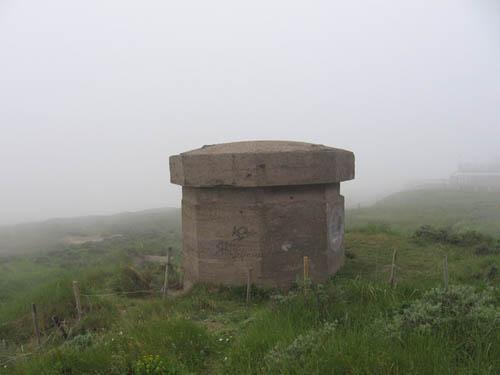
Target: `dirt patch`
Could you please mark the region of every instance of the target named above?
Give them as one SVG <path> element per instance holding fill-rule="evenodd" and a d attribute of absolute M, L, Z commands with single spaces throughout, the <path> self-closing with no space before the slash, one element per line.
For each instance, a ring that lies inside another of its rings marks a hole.
<path fill-rule="evenodd" d="M 66 244 L 76 245 L 80 245 L 89 242 L 101 242 L 107 239 L 110 239 L 118 237 L 122 237 L 121 233 L 116 235 L 108 236 L 97 235 L 81 236 L 67 236 L 60 239 L 59 242 Z"/>

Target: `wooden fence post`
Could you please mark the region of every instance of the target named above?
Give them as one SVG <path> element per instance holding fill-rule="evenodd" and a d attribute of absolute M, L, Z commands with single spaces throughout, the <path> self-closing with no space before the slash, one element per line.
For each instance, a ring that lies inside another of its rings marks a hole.
<path fill-rule="evenodd" d="M 248 268 L 247 273 L 247 282 L 246 301 L 246 305 L 248 308 L 251 298 L 251 278 L 252 268 Z"/>
<path fill-rule="evenodd" d="M 165 273 L 163 289 L 162 299 L 165 299 L 167 295 L 168 291 L 168 272 L 171 259 L 171 255 L 172 249 L 171 247 L 168 247 L 167 252 L 167 260 L 165 268 Z"/>
<path fill-rule="evenodd" d="M 444 276 L 445 288 L 447 291 L 448 287 L 448 266 L 447 257 L 445 254 L 443 261 L 443 268 Z"/>
<path fill-rule="evenodd" d="M 41 343 L 40 333 L 39 330 L 37 312 L 35 303 L 32 303 L 31 306 L 33 321 L 34 331 L 37 341 L 37 346 L 40 347 Z"/>
<path fill-rule="evenodd" d="M 395 272 L 397 256 L 397 249 L 394 249 L 393 253 L 391 270 L 391 274 L 389 282 L 390 283 L 390 287 L 392 288 L 394 287 L 395 279 Z"/>
<path fill-rule="evenodd" d="M 76 307 L 78 315 L 78 322 L 80 322 L 82 318 L 83 314 L 82 308 L 81 305 L 80 294 L 79 292 L 78 281 L 73 281 L 73 289 L 76 303 Z"/>

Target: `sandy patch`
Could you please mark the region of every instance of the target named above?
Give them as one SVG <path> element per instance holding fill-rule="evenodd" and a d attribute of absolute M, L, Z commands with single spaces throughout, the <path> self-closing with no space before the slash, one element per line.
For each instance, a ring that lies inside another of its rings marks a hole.
<path fill-rule="evenodd" d="M 83 244 L 89 242 L 101 242 L 107 239 L 110 239 L 123 236 L 120 234 L 115 234 L 117 235 L 109 236 L 96 235 L 84 236 L 68 236 L 61 238 L 59 242 L 66 244 L 71 244 L 78 245 Z"/>

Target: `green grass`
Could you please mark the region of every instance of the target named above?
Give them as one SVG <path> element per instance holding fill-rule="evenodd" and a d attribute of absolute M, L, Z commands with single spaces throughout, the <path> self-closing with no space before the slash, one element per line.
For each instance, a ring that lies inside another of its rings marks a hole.
<path fill-rule="evenodd" d="M 64 277 L 68 273 L 60 267 L 50 264 L 41 265 L 33 262 L 22 257 L 11 257 L 0 265 L 0 310 L 4 301 L 11 299 L 20 293 L 18 291 L 26 291 L 31 289 L 40 283 L 47 282 L 59 277 Z"/>
<path fill-rule="evenodd" d="M 493 194 L 452 192 L 410 192 L 397 195 L 371 208 L 347 212 L 348 227 L 345 244 L 349 256 L 340 272 L 321 286 L 305 284 L 290 292 L 273 296 L 276 291 L 253 289 L 253 302 L 246 308 L 244 287 L 232 288 L 198 284 L 188 295 L 170 297 L 164 302 L 158 295 L 82 297 L 85 319 L 77 325 L 70 281 L 79 279 L 82 294 L 112 293 L 117 290 L 134 288 L 134 280 L 124 277 L 123 269 L 137 254 L 161 251 L 168 241 L 178 247 L 178 236 L 166 236 L 166 231 L 137 234 L 99 244 L 102 254 L 87 244 L 65 248 L 70 254 L 43 264 L 32 262 L 39 254 L 10 258 L 6 263 L 11 272 L 19 271 L 16 282 L 36 283 L 24 292 L 6 295 L 0 310 L 0 339 L 5 338 L 9 345 L 5 350 L 0 347 L 0 362 L 20 354 L 20 344 L 28 354 L 35 351 L 29 304 L 34 301 L 38 305 L 45 344 L 42 351 L 0 368 L 0 374 L 139 374 L 138 362 L 157 356 L 163 361 L 165 370 L 156 374 L 494 374 L 500 373 L 500 319 L 493 318 L 485 323 L 479 317 L 500 315 L 500 291 L 497 286 L 499 280 L 500 258 L 497 254 L 496 223 L 500 223 L 500 210 L 494 213 L 498 196 Z M 485 291 L 492 298 L 470 316 L 456 315 L 426 305 L 434 320 L 426 331 L 410 327 L 394 335 L 394 322 L 424 302 L 427 290 L 443 287 L 443 256 L 448 258 L 450 286 L 468 285 L 477 291 Z M 135 265 L 135 270 L 155 288 L 161 284 L 162 268 Z M 69 341 L 65 344 L 50 323 L 54 313 L 64 319 L 67 326 L 72 328 Z M 398 249 L 395 287 L 391 289 L 388 283 L 393 249 Z M 432 236 L 414 236 L 415 229 L 424 224 L 436 226 Z M 452 236 L 469 230 L 478 230 L 488 235 Z M 474 244 L 469 238 L 477 239 L 486 243 Z M 69 275 L 64 274 L 67 261 L 70 266 Z"/>
<path fill-rule="evenodd" d="M 48 354 L 36 357 L 25 363 L 13 369 L 14 373 L 27 375 L 72 373 L 83 374 L 101 373 L 106 374 L 126 374 L 133 370 L 139 360 L 153 353 L 160 356 L 172 368 L 184 373 L 201 370 L 204 366 L 206 357 L 215 349 L 216 343 L 205 329 L 190 321 L 174 320 L 165 319 L 139 323 L 132 330 L 109 333 L 94 338 L 95 342 L 87 347 L 82 347 L 67 345 L 61 346 Z"/>
<path fill-rule="evenodd" d="M 418 242 L 403 234 L 350 232 L 346 239 L 347 249 L 354 254 L 337 276 L 325 284 L 322 291 L 309 291 L 305 298 L 301 293 L 280 304 L 269 298 L 266 293 L 255 291 L 257 297 L 249 309 L 244 308 L 244 289 L 198 286 L 190 294 L 163 302 L 158 298 L 95 297 L 84 301 L 86 319 L 77 334 L 89 332 L 96 338 L 92 346 L 78 350 L 64 346 L 59 338 L 48 346 L 49 353 L 42 354 L 3 370 L 7 374 L 59 374 L 70 373 L 133 374 L 135 364 L 145 355 L 159 355 L 181 374 L 197 373 L 210 374 L 274 374 L 327 374 L 331 373 L 374 374 L 437 374 L 466 373 L 493 374 L 500 371 L 500 364 L 495 354 L 500 348 L 500 333 L 495 330 L 483 337 L 469 337 L 442 329 L 428 334 L 412 333 L 402 340 L 388 337 L 380 327 L 383 321 L 389 321 L 402 307 L 420 298 L 427 289 L 442 285 L 442 255 L 448 253 L 451 284 L 468 283 L 481 290 L 494 286 L 496 279 L 490 280 L 484 270 L 485 264 L 499 264 L 496 256 L 478 256 L 470 249 L 460 246 Z M 320 346 L 281 366 L 279 372 L 265 360 L 276 345 L 287 347 L 299 336 L 321 328 L 324 322 L 336 322 L 337 326 L 333 334 L 322 341 Z M 396 288 L 392 289 L 387 286 L 393 247 L 399 250 Z M 71 310 L 71 289 L 58 296 L 48 297 L 41 294 L 37 298 L 46 298 L 50 305 L 62 305 Z M 83 288 L 93 289 L 104 282 L 90 276 L 81 283 Z M 66 316 L 71 325 L 75 316 Z M 90 280 L 95 280 L 95 287 L 89 287 Z M 28 330 L 29 335 L 29 314 L 26 310 Z M 97 275 L 107 274 L 103 269 Z M 70 279 L 65 284 L 69 290 Z"/>

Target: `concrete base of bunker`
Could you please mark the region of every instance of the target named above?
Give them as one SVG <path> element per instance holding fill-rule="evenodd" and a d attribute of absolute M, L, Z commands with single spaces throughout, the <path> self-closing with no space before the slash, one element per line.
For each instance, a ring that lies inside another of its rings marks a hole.
<path fill-rule="evenodd" d="M 241 285 L 246 283 L 248 269 L 252 268 L 252 282 L 259 286 L 287 288 L 303 277 L 303 256 L 309 256 L 309 277 L 316 282 L 321 282 L 333 275 L 344 263 L 344 199 L 340 192 L 340 183 L 336 181 L 323 183 L 289 184 L 268 184 L 260 177 L 258 186 L 248 186 L 233 177 L 230 182 L 212 186 L 190 186 L 189 181 L 183 180 L 182 218 L 183 234 L 184 278 L 186 286 L 199 281 L 230 285 Z M 171 170 L 174 163 L 176 176 L 182 176 L 190 160 L 171 160 Z M 334 156 L 348 151 L 326 148 L 336 152 L 329 161 L 338 161 Z M 244 151 L 250 143 L 254 154 L 256 142 L 242 142 Z M 343 168 L 349 170 L 353 177 L 354 160 L 352 156 L 352 162 Z M 239 175 L 243 166 L 233 163 L 233 168 Z M 293 179 L 294 172 L 288 164 L 282 168 L 288 168 L 289 176 Z M 305 144 L 285 142 L 301 149 Z M 255 171 L 250 164 L 249 172 L 245 176 Z M 313 163 L 312 167 L 321 168 Z"/>

